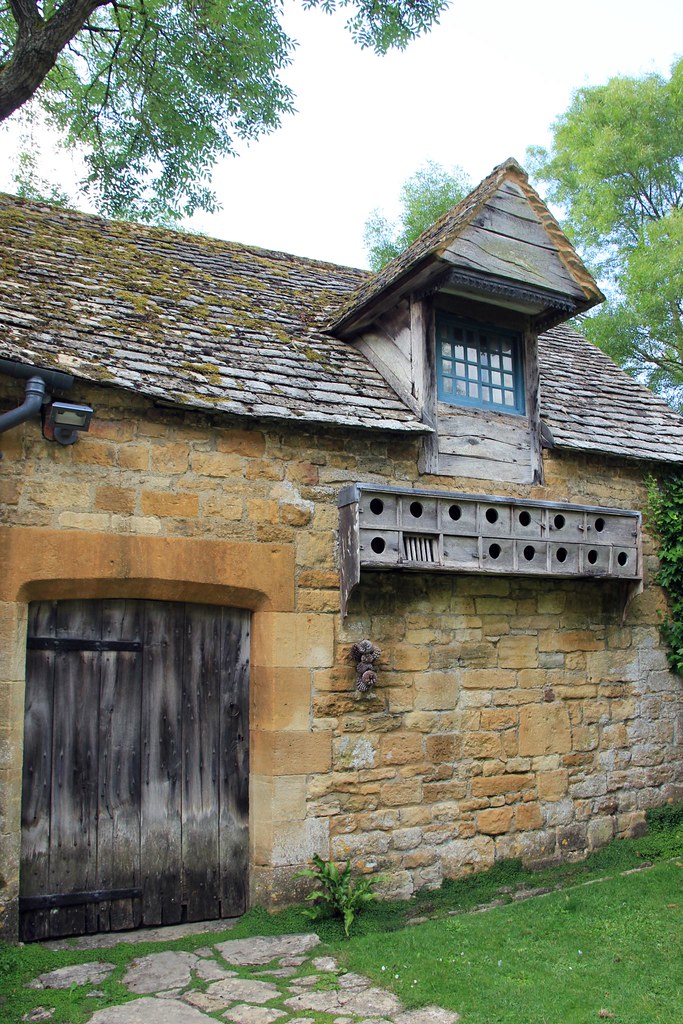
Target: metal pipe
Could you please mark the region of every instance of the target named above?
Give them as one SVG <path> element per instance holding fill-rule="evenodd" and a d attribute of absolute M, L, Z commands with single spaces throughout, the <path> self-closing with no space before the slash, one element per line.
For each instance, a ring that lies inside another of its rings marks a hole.
<path fill-rule="evenodd" d="M 42 377 L 34 376 L 27 380 L 25 391 L 25 399 L 22 405 L 1 415 L 0 416 L 0 434 L 24 422 L 40 412 L 46 393 L 46 382 Z"/>
<path fill-rule="evenodd" d="M 60 371 L 38 367 L 5 359 L 0 359 L 0 373 L 15 378 L 28 380 L 32 378 L 40 378 L 50 390 L 68 390 L 73 386 L 74 380 L 72 375 Z"/>

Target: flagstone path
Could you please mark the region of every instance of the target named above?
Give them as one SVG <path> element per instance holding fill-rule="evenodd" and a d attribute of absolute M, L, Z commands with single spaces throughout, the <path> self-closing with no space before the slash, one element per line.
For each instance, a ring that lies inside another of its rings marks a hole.
<path fill-rule="evenodd" d="M 333 958 L 314 955 L 320 940 L 314 933 L 224 941 L 204 946 L 191 953 L 170 951 L 150 954 L 132 961 L 122 980 L 129 992 L 141 998 L 93 1012 L 89 1024 L 210 1024 L 220 1019 L 236 1024 L 429 1024 L 457 1024 L 459 1014 L 434 1006 L 407 1012 L 397 997 L 360 975 L 342 970 Z M 49 990 L 84 985 L 96 986 L 88 995 L 100 994 L 97 987 L 115 968 L 105 958 L 43 974 L 30 983 L 30 987 L 46 991 L 45 1005 L 37 1008 L 23 1018 L 27 1022 L 50 1021 Z"/>

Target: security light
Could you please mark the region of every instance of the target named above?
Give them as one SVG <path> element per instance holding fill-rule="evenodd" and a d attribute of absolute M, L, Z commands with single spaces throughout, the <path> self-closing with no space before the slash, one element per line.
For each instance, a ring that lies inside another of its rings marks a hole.
<path fill-rule="evenodd" d="M 44 436 L 54 439 L 63 445 L 70 445 L 75 443 L 79 432 L 88 430 L 93 412 L 92 407 L 62 402 L 52 402 L 47 408 L 45 412 L 43 427 Z"/>

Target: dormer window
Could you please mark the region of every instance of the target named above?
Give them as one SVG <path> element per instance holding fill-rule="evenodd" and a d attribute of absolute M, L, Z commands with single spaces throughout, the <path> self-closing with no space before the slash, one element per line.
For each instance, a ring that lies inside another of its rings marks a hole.
<path fill-rule="evenodd" d="M 436 335 L 438 400 L 449 404 L 472 406 L 516 414 L 525 413 L 523 360 L 521 337 L 517 332 L 496 328 L 491 328 L 439 312 L 436 323 Z"/>

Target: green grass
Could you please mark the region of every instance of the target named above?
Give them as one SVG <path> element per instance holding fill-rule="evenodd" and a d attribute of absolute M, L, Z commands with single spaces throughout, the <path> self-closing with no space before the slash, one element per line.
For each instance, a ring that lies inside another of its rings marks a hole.
<path fill-rule="evenodd" d="M 230 938 L 315 930 L 343 966 L 368 975 L 395 992 L 409 1007 L 434 1003 L 459 1011 L 463 1024 L 582 1024 L 599 1020 L 602 1010 L 620 1024 L 676 1024 L 683 1021 L 683 957 L 680 949 L 683 920 L 683 804 L 649 813 L 649 835 L 636 840 L 617 841 L 583 861 L 532 872 L 515 861 L 503 862 L 487 873 L 444 884 L 438 891 L 419 894 L 414 900 L 371 903 L 355 921 L 351 940 L 344 939 L 342 923 L 332 918 L 311 923 L 301 905 L 273 915 L 255 907 L 226 933 L 199 934 L 171 942 L 124 944 L 108 949 L 51 951 L 39 944 L 20 947 L 0 946 L 0 1024 L 19 1024 L 24 1014 L 40 1004 L 56 1008 L 52 1024 L 85 1024 L 95 1010 L 132 998 L 120 982 L 127 965 L 136 957 L 169 949 L 188 950 Z M 104 996 L 86 999 L 88 988 L 43 992 L 23 987 L 40 972 L 100 958 L 116 965 L 114 975 L 99 986 Z M 526 888 L 546 887 L 559 890 L 523 903 L 513 897 Z M 480 914 L 470 911 L 495 899 L 507 904 Z M 624 876 L 621 872 L 652 862 L 652 869 Z M 411 920 L 423 917 L 426 923 L 408 926 Z"/>
<path fill-rule="evenodd" d="M 346 965 L 388 985 L 409 1007 L 435 1003 L 460 1012 L 464 1024 L 586 1024 L 598 1020 L 600 1011 L 609 1011 L 620 1024 L 674 1024 L 683 1020 L 683 959 L 680 946 L 683 921 L 683 861 L 657 863 L 652 869 L 493 910 L 442 919 L 384 936 L 381 944 L 368 935 L 351 942 L 344 958 Z"/>

